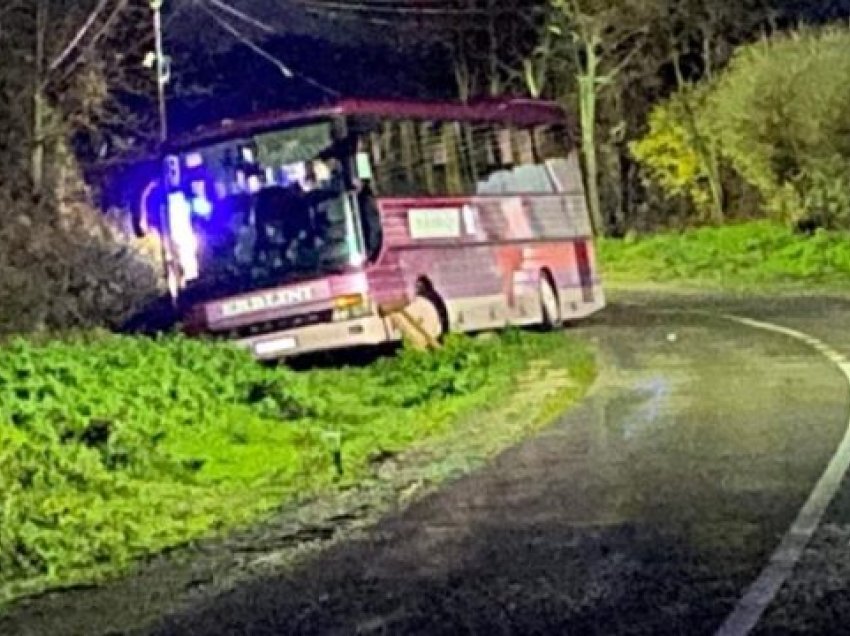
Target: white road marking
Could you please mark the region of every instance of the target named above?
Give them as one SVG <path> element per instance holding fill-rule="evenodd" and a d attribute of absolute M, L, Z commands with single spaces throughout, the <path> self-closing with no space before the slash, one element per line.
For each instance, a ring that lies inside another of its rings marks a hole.
<path fill-rule="evenodd" d="M 751 632 L 792 572 L 819 525 L 824 513 L 835 495 L 850 465 L 850 420 L 842 441 L 817 484 L 758 578 L 750 586 L 714 636 L 745 636 Z M 846 358 L 816 338 L 795 330 L 768 323 L 732 315 L 723 315 L 727 319 L 748 326 L 785 335 L 803 342 L 813 347 L 838 366 L 850 382 L 850 364 Z"/>

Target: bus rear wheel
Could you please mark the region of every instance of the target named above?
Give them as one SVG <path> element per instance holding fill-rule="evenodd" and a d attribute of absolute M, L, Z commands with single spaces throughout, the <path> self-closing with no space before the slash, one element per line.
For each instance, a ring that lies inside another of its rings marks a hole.
<path fill-rule="evenodd" d="M 558 298 L 553 285 L 549 276 L 544 274 L 540 279 L 539 292 L 542 316 L 541 323 L 545 330 L 554 330 L 561 326 L 562 321 Z"/>

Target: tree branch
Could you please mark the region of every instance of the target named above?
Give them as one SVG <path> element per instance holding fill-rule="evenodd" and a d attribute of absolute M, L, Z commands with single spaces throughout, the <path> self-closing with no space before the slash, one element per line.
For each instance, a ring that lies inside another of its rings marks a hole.
<path fill-rule="evenodd" d="M 643 47 L 643 42 L 639 41 L 632 48 L 610 72 L 608 75 L 615 76 L 621 73 L 629 64 L 634 57 Z"/>
<path fill-rule="evenodd" d="M 103 24 L 74 62 L 62 75 L 61 81 L 65 81 L 77 68 L 86 54 L 93 49 L 106 34 L 110 32 L 115 21 L 127 6 L 129 0 L 121 0 L 104 22 Z"/>
<path fill-rule="evenodd" d="M 49 72 L 54 71 L 66 61 L 93 26 L 100 15 L 105 9 L 109 3 L 109 0 L 101 0 L 95 8 L 90 14 L 80 29 L 68 44 L 53 61 L 48 68 Z"/>
<path fill-rule="evenodd" d="M 273 28 L 246 14 L 226 4 L 220 0 L 208 0 L 209 3 L 220 10 L 233 16 L 267 34 L 275 34 L 276 32 Z"/>

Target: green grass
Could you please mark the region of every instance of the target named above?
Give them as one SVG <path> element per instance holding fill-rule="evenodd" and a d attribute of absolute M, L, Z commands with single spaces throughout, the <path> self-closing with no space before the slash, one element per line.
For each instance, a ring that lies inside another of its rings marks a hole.
<path fill-rule="evenodd" d="M 605 239 L 600 242 L 599 249 L 605 279 L 612 284 L 675 284 L 732 289 L 773 288 L 777 287 L 804 288 L 814 286 L 850 290 L 850 233 L 818 231 L 814 236 L 795 234 L 785 227 L 767 222 L 755 222 L 745 224 L 689 230 L 681 233 L 660 234 L 628 240 Z"/>
<path fill-rule="evenodd" d="M 226 346 L 174 337 L 155 341 L 95 333 L 44 344 L 22 339 L 10 342 L 0 351 L 0 605 L 22 595 L 64 585 L 97 580 L 121 572 L 141 557 L 254 522 L 287 504 L 373 479 L 369 458 L 379 451 L 411 452 L 420 446 L 477 444 L 495 435 L 458 436 L 459 427 L 481 409 L 508 403 L 533 361 L 548 360 L 569 371 L 572 388 L 564 394 L 574 399 L 589 385 L 595 373 L 593 357 L 585 346 L 560 334 L 508 333 L 490 342 L 451 337 L 443 350 L 430 354 L 408 351 L 366 367 L 296 372 L 257 365 L 245 353 Z M 533 406 L 524 415 L 533 424 L 540 420 Z M 497 448 L 500 442 L 488 440 L 484 446 Z M 510 440 L 523 431 L 517 426 Z"/>

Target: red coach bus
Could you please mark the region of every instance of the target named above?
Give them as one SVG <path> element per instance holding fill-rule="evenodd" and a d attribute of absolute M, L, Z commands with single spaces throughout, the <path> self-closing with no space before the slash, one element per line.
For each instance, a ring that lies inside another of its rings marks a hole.
<path fill-rule="evenodd" d="M 406 101 L 343 100 L 333 105 L 301 112 L 280 112 L 219 124 L 170 142 L 166 157 L 167 205 L 163 222 L 170 286 L 181 307 L 188 332 L 228 337 L 251 349 L 258 359 L 271 359 L 318 350 L 376 344 L 401 338 L 400 326 L 390 315 L 401 310 L 433 339 L 449 331 L 480 331 L 512 325 L 554 325 L 588 316 L 604 306 L 578 158 L 564 112 L 554 104 L 525 100 L 487 101 L 469 105 Z"/>

